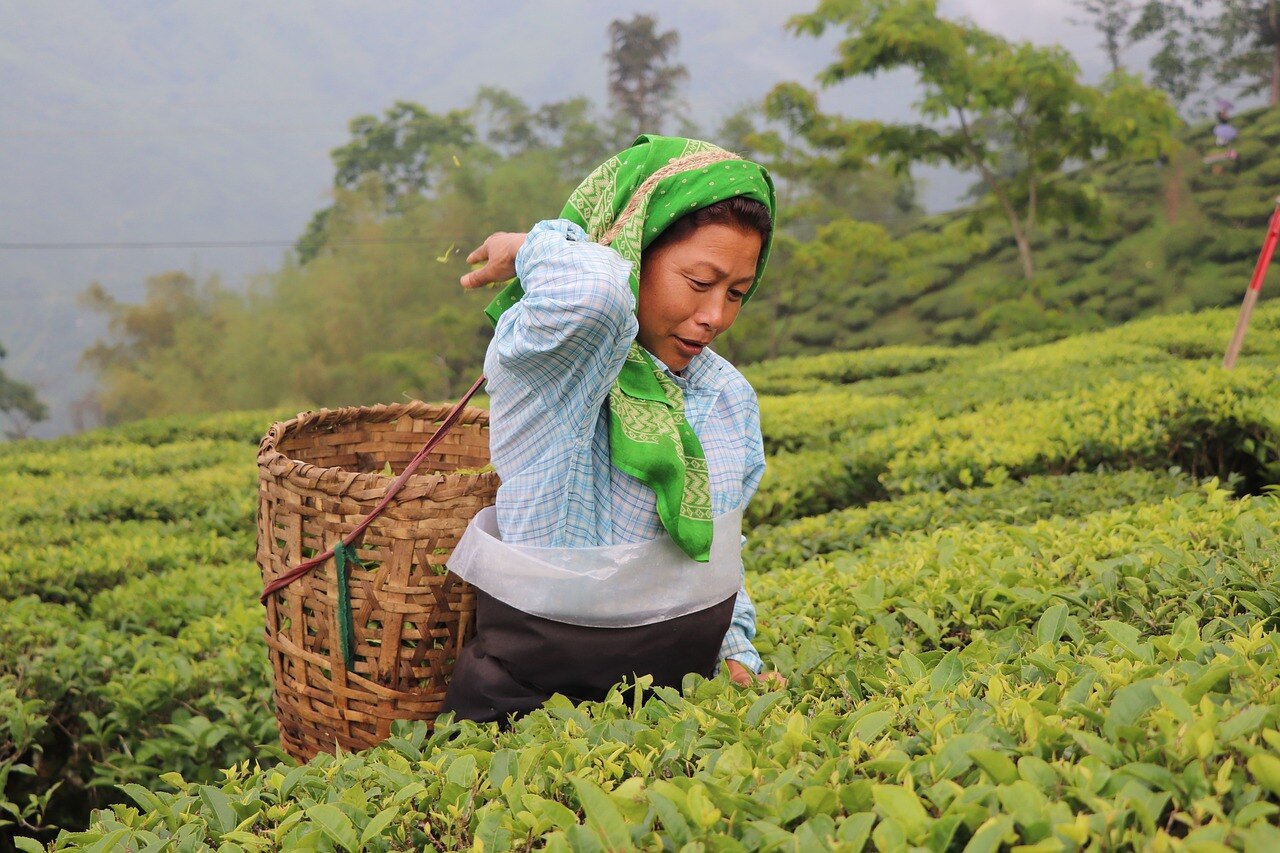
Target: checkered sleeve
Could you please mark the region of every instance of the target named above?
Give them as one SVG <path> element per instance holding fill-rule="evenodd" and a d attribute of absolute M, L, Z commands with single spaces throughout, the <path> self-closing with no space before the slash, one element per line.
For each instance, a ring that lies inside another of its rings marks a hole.
<path fill-rule="evenodd" d="M 736 660 L 757 674 L 763 669 L 763 661 L 752 641 L 757 633 L 756 610 L 746 589 L 744 576 L 744 582 L 737 595 L 732 620 L 721 647 L 720 658 Z M 757 489 L 764 473 L 765 461 L 758 403 L 755 395 L 752 391 L 747 397 L 745 404 L 747 426 L 746 433 L 751 436 L 751 446 L 747 456 L 743 486 L 743 503 L 748 502 Z"/>
<path fill-rule="evenodd" d="M 546 402 L 576 404 L 578 413 L 593 416 L 617 375 L 636 332 L 635 299 L 629 287 L 630 264 L 610 248 L 590 242 L 582 228 L 567 220 L 551 220 L 538 223 L 529 233 L 516 258 L 516 270 L 525 290 L 525 297 L 501 317 L 485 363 L 490 375 L 500 375 L 533 390 Z"/>
<path fill-rule="evenodd" d="M 736 597 L 731 624 L 722 643 L 720 657 L 737 661 L 758 674 L 763 668 L 763 661 L 752 642 L 756 632 L 756 610 L 743 584 Z"/>

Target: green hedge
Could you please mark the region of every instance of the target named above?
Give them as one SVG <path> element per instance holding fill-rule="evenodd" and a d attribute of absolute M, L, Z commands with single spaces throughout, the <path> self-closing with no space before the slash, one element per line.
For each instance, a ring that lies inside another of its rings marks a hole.
<path fill-rule="evenodd" d="M 760 392 L 769 470 L 749 513 L 748 583 L 760 613 L 759 649 L 791 680 L 786 690 L 746 690 L 699 678 L 636 703 L 625 689 L 598 706 L 553 705 L 502 735 L 485 726 L 404 727 L 387 747 L 298 767 L 279 765 L 252 546 L 256 443 L 277 412 L 166 419 L 59 440 L 0 445 L 0 518 L 11 546 L 0 553 L 0 782 L 0 848 L 24 834 L 63 847 L 350 849 L 367 833 L 370 849 L 524 845 L 577 848 L 702 845 L 703 849 L 921 846 L 933 849 L 1217 848 L 1273 845 L 1279 789 L 1267 751 L 1280 748 L 1275 707 L 1277 633 L 1276 501 L 1232 495 L 1263 492 L 1278 482 L 1280 306 L 1262 303 L 1237 371 L 1218 367 L 1235 311 L 1159 318 L 1046 343 L 1017 342 L 950 349 L 909 347 L 776 361 L 747 371 Z"/>
<path fill-rule="evenodd" d="M 938 530 L 876 551 L 760 575 L 757 592 L 775 660 L 791 680 L 786 690 L 737 690 L 725 681 L 689 677 L 682 691 L 663 689 L 648 698 L 620 688 L 604 702 L 577 707 L 556 699 L 503 734 L 481 724 L 401 725 L 387 744 L 360 754 L 321 758 L 303 767 L 238 765 L 216 784 L 195 784 L 170 774 L 171 792 L 125 786 L 134 804 L 99 813 L 88 832 L 62 834 L 55 849 L 172 844 L 177 850 L 233 844 L 239 849 L 670 849 L 863 849 L 896 850 L 1270 849 L 1279 844 L 1280 750 L 1280 637 L 1277 632 L 1280 505 L 1273 499 L 1234 501 L 1227 492 L 1212 489 L 1156 504 L 1028 525 L 974 524 L 963 537 Z"/>

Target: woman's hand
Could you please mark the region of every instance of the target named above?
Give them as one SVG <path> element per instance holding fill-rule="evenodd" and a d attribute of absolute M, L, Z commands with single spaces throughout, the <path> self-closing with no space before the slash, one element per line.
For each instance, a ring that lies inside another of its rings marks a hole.
<path fill-rule="evenodd" d="M 748 686 L 757 681 L 767 683 L 771 686 L 779 688 L 786 687 L 786 679 L 779 673 L 775 671 L 758 674 L 753 673 L 749 668 L 734 660 L 724 660 L 730 679 L 735 683 L 741 686 Z"/>
<path fill-rule="evenodd" d="M 511 279 L 515 276 L 515 257 L 527 237 L 527 233 L 495 232 L 467 256 L 466 260 L 468 264 L 485 263 L 482 268 L 469 272 L 461 277 L 460 282 L 463 288 L 472 289 Z"/>

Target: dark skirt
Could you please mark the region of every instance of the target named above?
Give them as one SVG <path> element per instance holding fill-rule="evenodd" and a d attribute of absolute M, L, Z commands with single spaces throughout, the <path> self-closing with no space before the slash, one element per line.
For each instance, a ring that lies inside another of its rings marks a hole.
<path fill-rule="evenodd" d="M 709 678 L 715 670 L 721 645 L 731 622 L 736 595 L 708 608 L 671 620 L 637 627 L 607 628 L 577 626 L 529 615 L 477 589 L 477 632 L 458 658 L 442 711 L 454 711 L 457 719 L 506 722 L 512 715 L 521 716 L 539 707 L 556 692 L 578 701 L 600 701 L 615 683 L 641 675 L 653 675 L 653 685 L 679 688 L 686 673 L 697 673 Z"/>

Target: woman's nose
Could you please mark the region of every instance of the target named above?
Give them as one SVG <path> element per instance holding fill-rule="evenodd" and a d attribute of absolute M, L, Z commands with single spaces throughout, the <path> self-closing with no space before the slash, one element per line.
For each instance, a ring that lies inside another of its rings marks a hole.
<path fill-rule="evenodd" d="M 728 310 L 727 299 L 725 295 L 713 291 L 703 295 L 698 304 L 694 319 L 700 325 L 708 327 L 716 334 L 723 330 L 723 324 Z"/>

